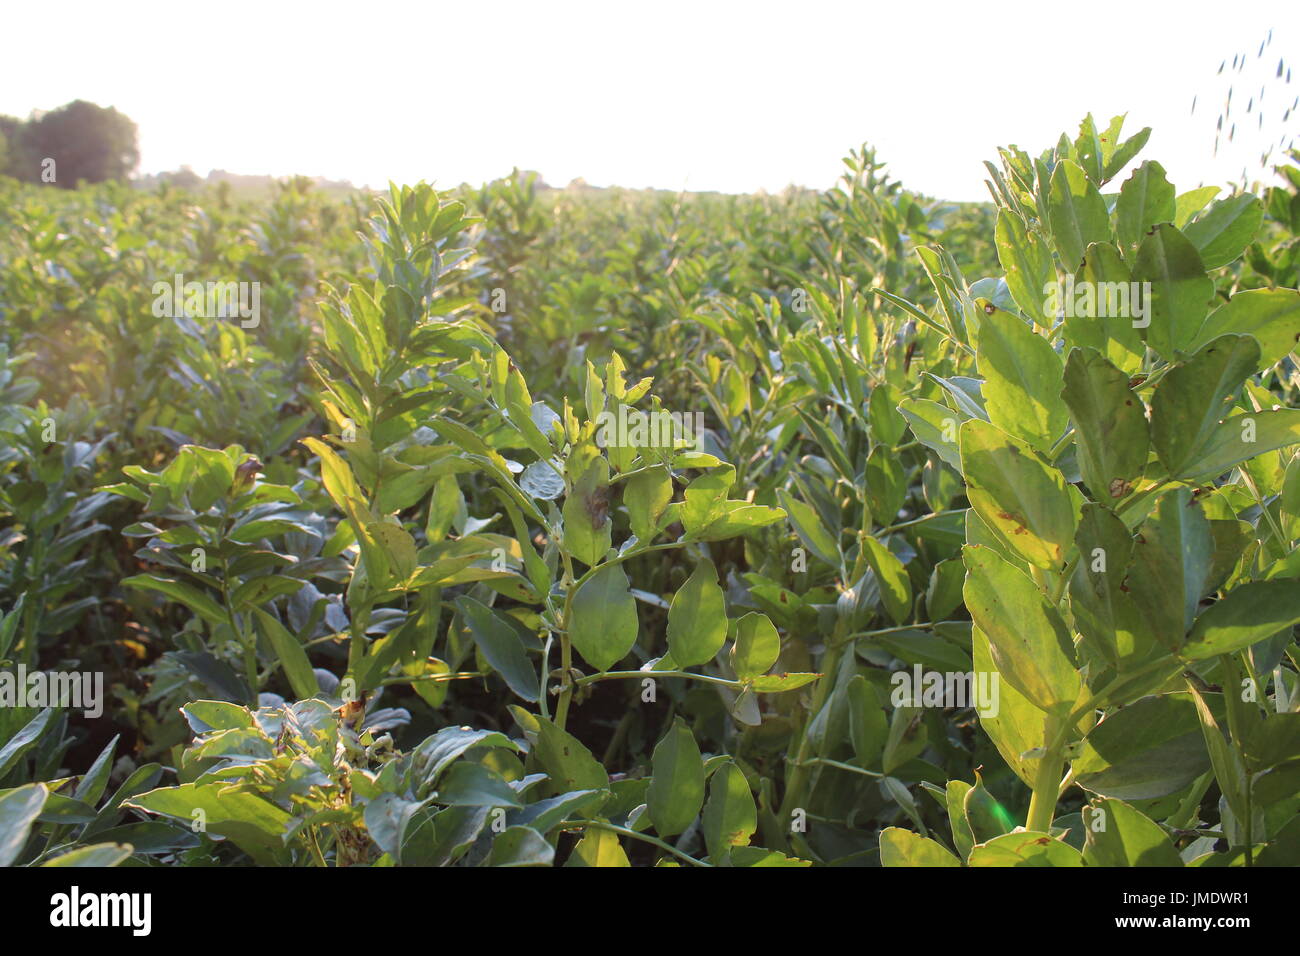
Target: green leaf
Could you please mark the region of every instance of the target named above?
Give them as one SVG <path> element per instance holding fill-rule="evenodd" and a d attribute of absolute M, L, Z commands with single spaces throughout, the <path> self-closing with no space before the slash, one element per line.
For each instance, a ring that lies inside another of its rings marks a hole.
<path fill-rule="evenodd" d="M 1067 159 L 1057 163 L 1051 175 L 1046 208 L 1048 227 L 1063 265 L 1072 272 L 1082 260 L 1088 245 L 1094 242 L 1108 242 L 1111 238 L 1110 220 L 1105 201 L 1079 164 Z"/>
<path fill-rule="evenodd" d="M 736 622 L 735 638 L 731 654 L 732 666 L 739 679 L 744 680 L 757 677 L 766 673 L 776 661 L 780 653 L 780 638 L 776 628 L 768 617 L 760 612 L 750 612 Z"/>
<path fill-rule="evenodd" d="M 784 489 L 778 489 L 778 498 L 798 536 L 805 546 L 832 568 L 840 569 L 842 562 L 838 538 L 830 533 L 820 521 L 817 511 L 810 505 L 795 498 Z"/>
<path fill-rule="evenodd" d="M 623 501 L 628 511 L 632 531 L 639 541 L 648 544 L 658 531 L 659 520 L 672 498 L 672 481 L 666 469 L 661 467 L 654 467 L 629 477 L 624 486 Z"/>
<path fill-rule="evenodd" d="M 1254 289 L 1237 293 L 1207 316 L 1189 348 L 1198 350 L 1217 337 L 1227 334 L 1244 334 L 1253 337 L 1261 348 L 1257 370 L 1268 368 L 1294 350 L 1300 337 L 1300 293 L 1293 289 Z"/>
<path fill-rule="evenodd" d="M 106 788 L 112 768 L 112 761 L 120 735 L 115 735 L 100 753 L 90 768 L 81 778 L 73 795 L 74 799 L 93 805 L 98 803 Z"/>
<path fill-rule="evenodd" d="M 193 459 L 195 464 L 188 482 L 190 504 L 196 512 L 204 512 L 230 491 L 235 475 L 235 465 L 224 451 L 186 444 L 180 450 L 180 455 L 189 454 Z"/>
<path fill-rule="evenodd" d="M 458 806 L 505 807 L 519 808 L 523 806 L 516 793 L 499 773 L 481 764 L 461 760 L 453 764 L 438 784 L 434 799 L 441 804 Z"/>
<path fill-rule="evenodd" d="M 888 827 L 880 832 L 880 861 L 882 867 L 961 867 L 961 861 L 939 843 L 931 839 L 898 827 Z"/>
<path fill-rule="evenodd" d="M 638 631 L 636 603 L 629 590 L 629 581 L 620 563 L 602 567 L 578 588 L 573 595 L 567 624 L 573 646 L 588 664 L 600 671 L 606 671 L 628 654 L 636 642 Z"/>
<path fill-rule="evenodd" d="M 753 678 L 750 682 L 750 688 L 757 693 L 780 693 L 799 688 L 811 683 L 823 676 L 817 673 L 795 672 L 789 673 L 764 675 Z"/>
<path fill-rule="evenodd" d="M 198 700 L 183 705 L 180 709 L 192 732 L 196 734 L 203 734 L 221 730 L 252 728 L 256 721 L 248 708 L 224 701 Z"/>
<path fill-rule="evenodd" d="M 1204 470 L 1199 460 L 1217 427 L 1232 405 L 1233 397 L 1239 387 L 1258 365 L 1260 348 L 1253 338 L 1245 335 L 1224 335 L 1210 341 L 1188 360 L 1170 370 L 1156 386 L 1151 401 L 1151 438 L 1153 447 L 1171 475 L 1176 477 Z"/>
<path fill-rule="evenodd" d="M 33 783 L 13 789 L 0 796 L 0 867 L 10 866 L 26 844 L 30 828 L 40 815 L 49 795 L 49 789 L 42 783 Z"/>
<path fill-rule="evenodd" d="M 855 674 L 849 681 L 847 687 L 847 697 L 849 708 L 849 734 L 858 767 L 868 769 L 880 766 L 883 750 L 889 731 L 879 691 L 860 674 Z"/>
<path fill-rule="evenodd" d="M 687 533 L 701 531 L 724 512 L 728 493 L 735 478 L 735 467 L 729 465 L 712 470 L 692 480 L 683 491 L 683 499 L 680 511 L 680 519 Z"/>
<path fill-rule="evenodd" d="M 1228 418 L 1216 425 L 1194 459 L 1182 469 L 1193 479 L 1211 480 L 1238 465 L 1277 449 L 1300 443 L 1300 408 L 1280 408 L 1265 411 L 1241 413 Z"/>
<path fill-rule="evenodd" d="M 1191 219 L 1195 215 L 1209 203 L 1220 190 L 1220 187 L 1211 185 L 1196 188 L 1183 193 L 1177 196 L 1174 225 L 1180 229 L 1184 228 Z"/>
<path fill-rule="evenodd" d="M 1067 344 L 1095 349 L 1123 371 L 1133 375 L 1141 370 L 1146 349 L 1140 330 L 1147 315 L 1141 288 L 1134 283 L 1132 274 L 1116 246 L 1110 243 L 1094 243 L 1087 248 L 1082 269 L 1075 277 L 1077 281 L 1056 287 L 1057 307 L 1065 313 L 1064 322 Z"/>
<path fill-rule="evenodd" d="M 54 717 L 54 708 L 44 707 L 0 748 L 0 780 L 3 780 L 10 769 L 42 736 Z"/>
<path fill-rule="evenodd" d="M 1044 711 L 1068 712 L 1080 693 L 1080 683 L 1069 632 L 1056 609 L 1028 577 L 987 548 L 968 545 L 962 549 L 969 574 L 964 589 L 965 600 L 974 622 L 989 638 L 994 662 L 1003 679 Z"/>
<path fill-rule="evenodd" d="M 888 446 L 898 445 L 907 429 L 907 424 L 896 408 L 902 396 L 894 386 L 884 383 L 872 389 L 868 401 L 868 414 L 872 437 L 877 444 Z"/>
<path fill-rule="evenodd" d="M 995 712 L 981 714 L 979 720 L 980 726 L 992 741 L 1001 756 L 1021 780 L 1029 786 L 1033 786 L 1040 758 L 1027 755 L 1044 744 L 1046 714 L 1007 682 L 999 681 L 997 685 L 998 705 Z M 977 625 L 972 630 L 972 665 L 975 675 L 996 673 L 989 639 Z"/>
<path fill-rule="evenodd" d="M 695 541 L 714 541 L 723 540 L 745 534 L 762 527 L 782 521 L 787 517 L 783 510 L 765 506 L 751 505 L 739 500 L 730 500 L 721 504 L 718 512 L 706 526 L 687 533 L 686 540 Z"/>
<path fill-rule="evenodd" d="M 623 868 L 632 866 L 620 842 L 617 834 L 609 830 L 589 828 L 574 848 L 565 865 L 580 867 L 610 867 Z"/>
<path fill-rule="evenodd" d="M 912 616 L 912 593 L 910 579 L 902 562 L 886 546 L 873 536 L 864 536 L 863 541 L 863 553 L 879 584 L 880 594 L 887 611 L 896 623 L 902 624 Z"/>
<path fill-rule="evenodd" d="M 193 586 L 173 579 L 169 579 L 147 574 L 139 574 L 121 580 L 123 586 L 155 591 L 180 602 L 209 623 L 214 625 L 227 623 L 226 614 L 214 600 Z"/>
<path fill-rule="evenodd" d="M 320 695 L 320 686 L 305 650 L 299 640 L 284 627 L 276 617 L 260 609 L 255 609 L 255 615 L 261 631 L 271 645 L 282 666 L 295 695 L 302 701 Z"/>
<path fill-rule="evenodd" d="M 530 827 L 517 825 L 509 827 L 496 836 L 487 863 L 489 867 L 551 866 L 556 851 L 537 831 Z"/>
<path fill-rule="evenodd" d="M 917 440 L 937 454 L 946 463 L 961 474 L 962 467 L 959 451 L 959 429 L 962 423 L 970 417 L 965 414 L 957 412 L 939 403 L 922 399 L 905 399 L 899 406 L 899 411 L 903 415 Z"/>
<path fill-rule="evenodd" d="M 364 502 L 366 497 L 347 463 L 324 441 L 314 438 L 306 438 L 301 441 L 306 447 L 320 458 L 321 478 L 327 492 L 337 507 L 346 514 L 348 510 L 346 503 L 349 498 L 359 502 Z"/>
<path fill-rule="evenodd" d="M 368 523 L 365 530 L 377 549 L 383 552 L 383 567 L 389 570 L 400 581 L 407 579 L 414 573 L 418 562 L 417 547 L 411 534 L 397 524 L 389 521 L 377 521 Z M 387 578 L 385 574 L 373 582 L 380 586 L 387 586 Z"/>
<path fill-rule="evenodd" d="M 13 645 L 19 623 L 21 619 L 26 597 L 26 592 L 19 595 L 8 614 L 0 613 L 0 660 L 6 659 L 10 649 Z"/>
<path fill-rule="evenodd" d="M 1190 688 L 1205 743 L 1220 791 L 1237 820 L 1245 820 L 1249 811 L 1246 800 L 1247 788 L 1250 786 L 1239 750 L 1231 745 L 1219 725 L 1203 694 L 1194 687 Z"/>
<path fill-rule="evenodd" d="M 465 505 L 455 474 L 447 474 L 439 478 L 434 485 L 430 497 L 426 527 L 426 536 L 429 543 L 434 544 L 444 540 L 455 519 L 458 509 Z"/>
<path fill-rule="evenodd" d="M 999 261 L 1004 271 L 1008 289 L 1017 307 L 1039 325 L 1048 326 L 1050 322 L 1044 312 L 1044 288 L 1053 276 L 1051 254 L 1036 230 L 1030 232 L 1021 218 L 1009 209 L 1004 208 L 998 211 L 995 229 L 995 240 Z"/>
<path fill-rule="evenodd" d="M 787 856 L 781 852 L 759 847 L 751 847 L 733 847 L 729 854 L 730 865 L 734 867 L 810 867 L 813 862 Z"/>
<path fill-rule="evenodd" d="M 1190 489 L 1181 487 L 1162 496 L 1153 512 L 1141 526 L 1136 538 L 1126 587 L 1134 604 L 1147 622 L 1152 634 L 1167 650 L 1177 651 L 1194 619 L 1208 583 L 1213 561 L 1213 538 L 1202 505 L 1192 497 Z"/>
<path fill-rule="evenodd" d="M 500 674 L 512 691 L 526 701 L 536 702 L 538 698 L 539 682 L 536 668 L 529 658 L 518 632 L 493 610 L 467 595 L 463 595 L 456 599 L 456 604 L 476 644 L 489 664 Z"/>
<path fill-rule="evenodd" d="M 188 826 L 198 819 L 205 819 L 208 832 L 228 837 L 257 860 L 266 863 L 276 860 L 284 845 L 282 837 L 291 820 L 290 815 L 274 804 L 255 794 L 231 789 L 223 782 L 211 783 L 192 783 L 152 790 L 124 802 L 122 806 L 139 808 L 176 819 Z M 194 813 L 202 810 L 202 817 Z"/>
<path fill-rule="evenodd" d="M 1070 612 L 1086 646 L 1110 665 L 1123 669 L 1148 658 L 1154 646 L 1151 633 L 1124 584 L 1134 546 L 1132 535 L 1121 519 L 1113 512 L 1093 502 L 1083 504 L 1076 542 L 1081 559 L 1070 582 Z"/>
<path fill-rule="evenodd" d="M 1291 628 L 1300 621 L 1300 581 L 1286 579 L 1244 583 L 1233 589 L 1197 618 L 1181 654 L 1187 660 L 1201 660 L 1243 649 Z"/>
<path fill-rule="evenodd" d="M 757 827 L 757 809 L 745 775 L 733 761 L 728 760 L 713 772 L 709 785 L 709 797 L 703 812 L 702 828 L 710 857 L 715 863 L 725 857 L 732 846 L 747 846 Z"/>
<path fill-rule="evenodd" d="M 595 566 L 611 548 L 612 526 L 608 516 L 608 502 L 610 471 L 609 463 L 592 445 L 581 445 L 570 454 L 566 470 L 574 478 L 573 485 L 563 504 L 564 533 L 563 544 L 567 551 L 588 566 Z"/>
<path fill-rule="evenodd" d="M 53 858 L 42 864 L 43 867 L 114 867 L 128 859 L 134 851 L 133 846 L 110 843 L 100 843 L 81 847 Z"/>
<path fill-rule="evenodd" d="M 863 477 L 864 489 L 871 512 L 879 518 L 881 523 L 892 522 L 904 504 L 908 490 L 906 473 L 893 449 L 883 446 L 876 446 L 869 454 L 864 467 Z"/>
<path fill-rule="evenodd" d="M 1045 452 L 1066 429 L 1068 418 L 1067 408 L 1061 397 L 1062 361 L 1046 338 L 1037 334 L 1021 319 L 1003 310 L 995 309 L 982 318 L 977 337 L 977 357 L 979 369 L 985 380 L 982 391 L 990 421 L 1007 433 Z"/>
<path fill-rule="evenodd" d="M 991 424 L 972 419 L 962 426 L 960 435 L 962 470 L 968 484 L 968 499 L 976 513 L 1010 550 L 1032 564 L 1045 569 L 1060 568 L 1073 541 L 1076 524 L 1076 508 L 1061 473 L 1044 465 L 1029 446 L 1014 439 Z"/>
<path fill-rule="evenodd" d="M 717 582 L 717 570 L 708 558 L 703 558 L 697 564 L 690 577 L 674 595 L 668 612 L 667 629 L 667 641 L 670 653 L 677 664 L 682 668 L 704 664 L 712 660 L 725 643 L 728 628 L 723 591 Z"/>
<path fill-rule="evenodd" d="M 1103 799 L 1094 803 L 1083 815 L 1085 840 L 1084 859 L 1088 866 L 1135 867 L 1180 867 L 1184 864 L 1178 852 L 1162 828 L 1129 804 L 1115 799 Z"/>
<path fill-rule="evenodd" d="M 1080 867 L 1084 865 L 1082 854 L 1073 847 L 1044 833 L 1032 831 L 1023 831 L 1004 835 L 972 849 L 968 862 L 970 867 Z"/>
<path fill-rule="evenodd" d="M 278 597 L 295 594 L 304 585 L 300 579 L 274 574 L 263 574 L 251 578 L 240 585 L 230 594 L 229 603 L 231 610 L 239 613 L 256 606 L 266 604 Z"/>
<path fill-rule="evenodd" d="M 1147 343 L 1167 361 L 1175 361 L 1178 353 L 1187 351 L 1203 321 L 1214 293 L 1214 283 L 1205 273 L 1205 267 L 1195 247 L 1172 225 L 1160 224 L 1144 238 L 1134 260 L 1133 281 L 1150 283 L 1150 298 L 1145 304 L 1148 310 L 1149 326 L 1144 330 Z"/>
<path fill-rule="evenodd" d="M 593 817 L 609 797 L 609 790 L 584 790 L 565 793 L 528 804 L 523 810 L 510 813 L 508 820 L 526 825 L 541 833 L 546 833 L 567 820 Z"/>
<path fill-rule="evenodd" d="M 681 717 L 676 717 L 672 725 L 654 749 L 652 760 L 652 777 L 647 792 L 647 810 L 657 832 L 664 837 L 674 836 L 684 831 L 694 820 L 699 813 L 705 797 L 705 773 L 703 760 L 693 735 Z"/>
<path fill-rule="evenodd" d="M 1147 461 L 1149 444 L 1147 420 L 1142 402 L 1128 386 L 1128 376 L 1093 349 L 1071 349 L 1064 371 L 1064 387 L 1061 394 L 1075 423 L 1078 458 L 1084 481 L 1095 499 L 1103 501 L 1121 497 L 1128 491 L 1128 480 L 1142 473 Z"/>
<path fill-rule="evenodd" d="M 947 620 L 962 603 L 962 593 L 965 571 L 964 565 L 959 558 L 947 558 L 935 564 L 926 592 L 925 599 L 926 609 L 931 621 Z"/>
<path fill-rule="evenodd" d="M 579 790 L 606 790 L 609 786 L 608 774 L 587 748 L 572 735 L 557 726 L 553 721 L 540 716 L 536 718 L 538 724 L 536 754 L 542 766 L 550 776 L 553 790 L 556 794 Z"/>
<path fill-rule="evenodd" d="M 1185 693 L 1145 697 L 1108 715 L 1090 731 L 1072 765 L 1079 786 L 1094 793 L 1129 801 L 1152 799 L 1178 792 L 1207 770 L 1210 764 L 1194 704 Z"/>
<path fill-rule="evenodd" d="M 965 801 L 969 793 L 975 788 L 961 780 L 949 780 L 946 785 L 944 795 L 944 803 L 948 816 L 954 846 L 963 860 L 967 857 L 975 842 L 974 834 L 965 811 Z"/>
<path fill-rule="evenodd" d="M 415 762 L 425 782 L 432 784 L 451 763 L 471 749 L 500 747 L 510 749 L 519 749 L 513 741 L 500 732 L 474 729 L 458 726 L 447 726 L 423 741 L 415 751 Z M 514 705 L 509 705 L 512 712 L 516 709 Z"/>
<path fill-rule="evenodd" d="M 1137 245 L 1148 230 L 1159 223 L 1173 222 L 1176 210 L 1174 187 L 1167 180 L 1164 169 L 1158 162 L 1146 161 L 1141 164 L 1122 185 L 1116 207 L 1117 232 L 1120 243 L 1127 248 Z"/>
<path fill-rule="evenodd" d="M 928 729 L 921 719 L 923 711 L 920 695 L 923 689 L 914 687 L 911 695 L 901 701 L 895 696 L 894 707 L 881 756 L 881 766 L 884 773 L 889 774 L 907 764 L 923 752 L 928 742 Z M 895 688 L 895 695 L 901 694 L 901 688 Z M 906 794 L 906 787 L 901 790 Z"/>
<path fill-rule="evenodd" d="M 1257 197 L 1247 192 L 1215 203 L 1184 228 L 1186 238 L 1199 250 L 1205 269 L 1217 269 L 1236 260 L 1253 240 L 1262 222 L 1264 207 Z"/>

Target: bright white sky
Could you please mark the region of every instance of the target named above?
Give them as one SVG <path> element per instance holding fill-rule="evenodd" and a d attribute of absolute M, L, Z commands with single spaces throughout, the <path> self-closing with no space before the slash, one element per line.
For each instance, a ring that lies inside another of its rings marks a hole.
<path fill-rule="evenodd" d="M 0 113 L 23 116 L 79 98 L 116 107 L 138 122 L 144 173 L 190 165 L 197 171 L 318 175 L 372 185 L 426 179 L 444 187 L 503 176 L 514 166 L 536 169 L 554 186 L 580 176 L 595 185 L 731 191 L 777 190 L 791 183 L 823 188 L 834 182 L 847 149 L 869 140 L 906 186 L 947 199 L 985 199 L 983 160 L 1013 141 L 1036 155 L 1091 111 L 1100 122 L 1127 110 L 1131 129 L 1155 127 L 1144 157 L 1160 160 L 1179 189 L 1236 178 L 1279 135 L 1300 133 L 1300 109 L 1282 126 L 1282 112 L 1300 92 L 1300 20 L 1294 0 L 1225 2 L 896 0 L 885 4 L 790 0 L 779 2 L 511 2 L 504 0 L 308 3 L 70 2 L 57 7 L 10 1 L 0 16 L 6 43 L 0 63 Z M 1218 77 L 1219 63 L 1245 53 L 1247 71 L 1234 77 L 1233 119 L 1240 119 L 1236 156 L 1212 163 L 1215 119 L 1226 95 L 1230 67 Z M 1266 85 L 1264 132 L 1244 108 Z M 1273 77 L 1280 57 L 1296 68 L 1292 85 Z M 1260 61 L 1255 56 L 1270 27 L 1274 38 Z"/>

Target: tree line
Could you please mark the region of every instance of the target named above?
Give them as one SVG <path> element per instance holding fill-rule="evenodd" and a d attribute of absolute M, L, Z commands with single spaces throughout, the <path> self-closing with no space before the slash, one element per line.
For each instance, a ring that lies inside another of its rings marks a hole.
<path fill-rule="evenodd" d="M 100 182 L 108 180 L 126 180 L 139 163 L 136 123 L 112 107 L 105 108 L 81 99 L 49 111 L 36 111 L 26 120 L 0 114 L 0 173 L 26 182 L 47 183 L 72 189 L 80 182 Z"/>

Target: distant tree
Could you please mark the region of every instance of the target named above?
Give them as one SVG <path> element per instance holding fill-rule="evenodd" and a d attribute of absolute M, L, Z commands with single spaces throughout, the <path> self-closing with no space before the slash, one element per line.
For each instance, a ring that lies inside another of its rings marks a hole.
<path fill-rule="evenodd" d="M 21 128 L 16 160 L 19 178 L 31 181 L 48 181 L 49 160 L 54 160 L 55 184 L 71 189 L 81 180 L 92 182 L 127 178 L 139 162 L 136 124 L 114 108 L 104 108 L 82 100 L 77 100 L 44 114 L 36 114 Z"/>
<path fill-rule="evenodd" d="M 193 190 L 197 189 L 203 185 L 203 179 L 195 173 L 190 165 L 182 165 L 178 171 L 162 174 L 161 178 L 174 186 L 185 189 Z"/>

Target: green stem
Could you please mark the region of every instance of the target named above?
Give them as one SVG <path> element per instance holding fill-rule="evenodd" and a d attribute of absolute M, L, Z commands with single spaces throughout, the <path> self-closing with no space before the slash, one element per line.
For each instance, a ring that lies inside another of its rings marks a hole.
<path fill-rule="evenodd" d="M 318 865 L 321 867 L 327 867 L 328 865 L 319 846 L 316 829 L 313 825 L 308 827 L 309 841 L 309 845 L 313 852 Z"/>
<path fill-rule="evenodd" d="M 924 515 L 897 523 L 880 529 L 875 533 L 877 538 L 917 524 L 956 513 L 964 513 L 965 509 L 949 509 Z"/>
<path fill-rule="evenodd" d="M 576 590 L 596 573 L 609 567 L 648 553 L 686 546 L 689 542 L 673 541 L 635 549 L 615 556 L 590 569 L 577 579 L 573 586 L 572 590 Z M 567 555 L 561 552 L 565 560 L 568 575 L 572 575 L 571 562 Z"/>
<path fill-rule="evenodd" d="M 941 624 L 969 624 L 968 621 L 944 621 L 940 622 L 919 622 L 912 624 L 895 626 L 867 631 L 856 632 L 848 636 L 846 640 L 851 641 L 912 631 L 929 631 Z"/>
<path fill-rule="evenodd" d="M 628 838 L 635 839 L 651 844 L 681 859 L 699 867 L 709 867 L 713 865 L 692 857 L 660 839 L 631 829 L 600 821 L 574 821 L 565 824 L 565 829 L 600 829 L 609 831 Z"/>
<path fill-rule="evenodd" d="M 484 672 L 455 672 L 457 673 L 437 674 L 418 676 L 396 676 L 383 679 L 379 682 L 379 686 L 401 685 L 425 682 L 442 682 L 478 678 L 489 676 Z"/>
<path fill-rule="evenodd" d="M 1169 827 L 1180 830 L 1189 828 L 1196 819 L 1198 809 L 1201 801 L 1214 779 L 1214 770 L 1209 770 L 1196 779 L 1188 793 L 1173 816 L 1166 822 Z"/>
<path fill-rule="evenodd" d="M 733 680 L 679 670 L 659 671 L 637 671 L 615 671 L 586 675 L 573 681 L 573 686 L 578 687 L 609 679 L 625 679 L 670 677 L 692 679 L 727 687 L 736 688 L 742 687 L 743 681 Z"/>
<path fill-rule="evenodd" d="M 1040 760 L 1033 787 L 1033 791 L 1026 824 L 1026 829 L 1030 831 L 1048 833 L 1054 818 L 1057 799 L 1060 789 L 1064 760 L 1062 747 L 1049 748 Z"/>
<path fill-rule="evenodd" d="M 800 731 L 800 743 L 780 809 L 780 819 L 789 820 L 791 814 L 804 798 L 804 792 L 810 776 L 810 767 L 813 757 L 811 739 L 808 734 L 808 725 L 824 705 L 834 683 L 840 659 L 845 648 L 852 646 L 851 642 L 842 639 L 843 622 L 837 621 L 831 641 L 820 666 L 823 676 L 815 688 L 811 707 Z"/>
<path fill-rule="evenodd" d="M 571 673 L 572 661 L 572 651 L 569 633 L 572 598 L 579 585 L 574 583 L 572 561 L 567 551 L 562 550 L 561 555 L 565 568 L 564 575 L 565 595 L 563 615 L 563 630 L 559 633 L 561 648 L 561 688 L 555 716 L 555 723 L 560 729 L 564 729 L 571 700 L 574 686 Z"/>
<path fill-rule="evenodd" d="M 823 765 L 833 767 L 844 771 L 851 772 L 875 778 L 884 778 L 885 774 L 872 771 L 850 764 L 827 758 L 818 758 L 810 758 L 806 763 L 810 765 Z"/>

